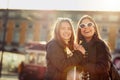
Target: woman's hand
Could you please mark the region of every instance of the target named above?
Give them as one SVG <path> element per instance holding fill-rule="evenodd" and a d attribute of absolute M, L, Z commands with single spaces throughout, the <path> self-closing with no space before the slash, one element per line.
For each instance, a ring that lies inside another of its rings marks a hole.
<path fill-rule="evenodd" d="M 84 56 L 86 51 L 85 48 L 83 46 L 76 43 L 74 45 L 74 49 L 77 50 L 79 50 Z"/>

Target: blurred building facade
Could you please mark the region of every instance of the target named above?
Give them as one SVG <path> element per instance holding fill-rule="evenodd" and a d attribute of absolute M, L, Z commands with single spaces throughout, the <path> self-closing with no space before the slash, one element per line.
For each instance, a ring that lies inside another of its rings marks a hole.
<path fill-rule="evenodd" d="M 110 48 L 113 50 L 116 49 L 120 49 L 120 12 L 107 12 L 89 11 L 55 11 L 37 10 L 8 10 L 8 18 L 6 30 L 5 43 L 5 50 L 10 51 L 15 51 L 24 52 L 24 47 L 27 42 L 34 41 L 38 42 L 43 41 L 49 41 L 52 35 L 51 36 L 51 32 L 53 29 L 53 25 L 55 20 L 59 17 L 68 17 L 72 19 L 74 24 L 74 28 L 76 29 L 78 20 L 81 16 L 86 14 L 92 16 L 96 21 L 99 27 L 102 38 L 110 44 Z M 4 15 L 6 10 L 0 10 L 0 45 L 1 45 L 0 47 L 2 47 L 2 43 L 4 32 L 4 23 L 5 21 L 3 15 Z"/>

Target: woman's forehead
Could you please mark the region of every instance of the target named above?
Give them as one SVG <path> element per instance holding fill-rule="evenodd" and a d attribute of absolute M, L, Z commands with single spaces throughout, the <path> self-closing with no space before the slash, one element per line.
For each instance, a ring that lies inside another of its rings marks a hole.
<path fill-rule="evenodd" d="M 87 18 L 86 18 L 82 20 L 81 23 L 90 22 L 91 22 L 91 20 Z"/>

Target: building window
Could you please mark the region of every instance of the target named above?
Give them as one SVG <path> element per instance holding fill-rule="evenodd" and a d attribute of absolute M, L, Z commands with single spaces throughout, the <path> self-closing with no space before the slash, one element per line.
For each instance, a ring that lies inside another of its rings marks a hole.
<path fill-rule="evenodd" d="M 119 19 L 118 15 L 110 15 L 109 17 L 109 21 L 114 21 L 115 22 L 119 21 Z"/>
<path fill-rule="evenodd" d="M 107 26 L 103 26 L 100 28 L 100 32 L 102 39 L 104 39 L 107 43 L 108 41 L 109 28 Z"/>
<path fill-rule="evenodd" d="M 5 26 L 1 20 L 0 25 L 0 42 L 3 42 L 3 38 L 5 33 Z"/>
<path fill-rule="evenodd" d="M 100 21 L 102 21 L 103 17 L 101 14 L 98 14 L 93 16 L 95 20 Z"/>
<path fill-rule="evenodd" d="M 120 38 L 120 27 L 118 27 L 117 32 L 117 37 Z"/>
<path fill-rule="evenodd" d="M 47 25 L 43 25 L 40 29 L 40 41 L 46 41 L 47 39 L 47 38 L 48 32 L 47 34 L 48 30 L 47 32 L 48 28 L 47 30 Z"/>
<path fill-rule="evenodd" d="M 33 25 L 34 27 L 33 23 L 29 23 L 27 28 L 26 37 L 26 42 L 33 41 Z"/>
<path fill-rule="evenodd" d="M 4 31 L 3 27 L 0 27 L 0 42 L 4 41 L 3 40 L 3 37 Z"/>
<path fill-rule="evenodd" d="M 120 49 L 120 26 L 117 30 L 117 34 L 116 43 L 116 49 Z"/>
<path fill-rule="evenodd" d="M 14 27 L 13 36 L 13 43 L 19 43 L 20 33 L 20 23 L 17 22 Z"/>

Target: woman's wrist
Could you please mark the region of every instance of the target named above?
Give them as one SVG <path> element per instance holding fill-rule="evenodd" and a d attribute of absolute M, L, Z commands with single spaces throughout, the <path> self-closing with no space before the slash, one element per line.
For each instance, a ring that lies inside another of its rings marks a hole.
<path fill-rule="evenodd" d="M 83 55 L 84 58 L 88 56 L 88 52 L 86 50 Z"/>

